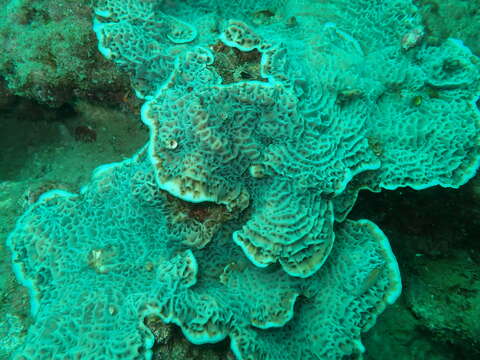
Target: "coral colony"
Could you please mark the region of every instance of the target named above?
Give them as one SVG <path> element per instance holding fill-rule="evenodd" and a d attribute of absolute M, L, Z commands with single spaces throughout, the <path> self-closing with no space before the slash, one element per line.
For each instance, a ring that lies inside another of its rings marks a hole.
<path fill-rule="evenodd" d="M 236 359 L 282 360 L 355 358 L 364 351 L 360 334 L 373 326 L 380 313 L 400 295 L 401 281 L 397 263 L 384 233 L 369 220 L 352 221 L 347 218 L 360 190 L 378 191 L 408 186 L 418 190 L 432 186 L 459 187 L 475 174 L 479 161 L 479 113 L 475 105 L 480 77 L 473 55 L 460 41 L 450 39 L 435 47 L 422 42 L 423 30 L 414 6 L 407 0 L 264 1 L 260 0 L 222 1 L 99 0 L 95 10 L 94 28 L 102 54 L 130 74 L 137 96 L 145 100 L 140 118 L 150 129 L 150 141 L 130 159 L 98 168 L 79 194 L 56 190 L 46 192 L 22 217 L 8 239 L 16 275 L 30 291 L 32 312 L 35 320 L 14 359 L 151 359 L 154 337 L 143 321 L 149 315 L 179 326 L 188 340 L 196 344 L 219 342 L 228 337 Z"/>

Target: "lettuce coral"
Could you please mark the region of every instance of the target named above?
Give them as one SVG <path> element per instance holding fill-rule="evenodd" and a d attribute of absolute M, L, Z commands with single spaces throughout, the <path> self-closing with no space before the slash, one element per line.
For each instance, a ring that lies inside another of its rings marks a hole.
<path fill-rule="evenodd" d="M 279 268 L 266 271 L 249 262 L 239 247 L 231 241 L 232 232 L 240 226 L 248 215 L 225 223 L 215 235 L 210 246 L 196 249 L 183 241 L 183 223 L 176 221 L 167 193 L 157 190 L 147 152 L 143 150 L 131 159 L 97 169 L 90 183 L 77 195 L 56 190 L 44 194 L 23 216 L 9 240 L 10 247 L 14 252 L 14 267 L 18 276 L 31 291 L 35 324 L 30 328 L 27 341 L 15 359 L 53 359 L 81 357 L 87 359 L 138 359 L 150 357 L 153 338 L 142 320 L 149 314 L 179 325 L 188 339 L 195 343 L 216 342 L 230 335 L 234 353 L 241 359 L 279 359 L 328 357 L 332 359 L 361 351 L 360 332 L 373 325 L 378 314 L 399 295 L 400 287 L 398 268 L 385 236 L 375 225 L 367 221 L 348 221 L 338 225 L 336 244 L 324 269 L 306 280 L 292 277 Z"/>
<path fill-rule="evenodd" d="M 244 1 L 246 7 L 235 12 L 221 1 L 180 2 L 136 0 L 99 0 L 94 27 L 101 52 L 131 74 L 137 94 L 146 100 L 140 116 L 150 130 L 150 141 L 133 158 L 97 169 L 90 183 L 77 194 L 54 191 L 46 193 L 23 215 L 8 241 L 17 275 L 31 291 L 35 322 L 15 359 L 69 358 L 116 359 L 150 359 L 154 340 L 143 320 L 149 314 L 178 325 L 189 340 L 196 344 L 217 342 L 228 336 L 237 359 L 281 360 L 354 358 L 364 351 L 359 336 L 373 325 L 378 315 L 399 296 L 401 286 L 399 270 L 386 237 L 372 222 L 345 220 L 361 188 L 375 191 L 408 186 L 418 189 L 436 185 L 459 187 L 473 175 L 479 164 L 479 113 L 475 106 L 480 75 L 471 52 L 455 39 L 435 48 L 419 45 L 402 49 L 401 36 L 421 24 L 410 1 L 334 1 L 327 4 L 297 1 L 259 2 Z M 243 74 L 242 60 L 255 75 Z"/>

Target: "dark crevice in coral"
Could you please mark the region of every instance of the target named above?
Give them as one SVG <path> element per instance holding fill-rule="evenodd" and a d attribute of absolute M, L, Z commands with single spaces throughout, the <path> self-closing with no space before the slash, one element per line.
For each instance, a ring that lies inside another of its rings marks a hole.
<path fill-rule="evenodd" d="M 152 360 L 176 360 L 180 359 L 213 360 L 220 360 L 233 359 L 230 348 L 230 340 L 227 338 L 220 342 L 213 344 L 208 344 L 196 345 L 191 343 L 186 339 L 181 330 L 177 325 L 164 323 L 159 317 L 154 316 L 150 316 L 145 319 L 144 323 L 153 333 L 155 340 L 152 350 L 153 354 Z"/>
<path fill-rule="evenodd" d="M 201 223 L 203 223 L 208 220 L 212 217 L 212 213 L 217 212 L 221 210 L 226 212 L 226 209 L 224 205 L 217 204 L 213 202 L 206 202 L 194 203 L 182 200 L 169 194 L 168 192 L 164 191 L 162 192 L 167 196 L 167 201 L 171 204 L 181 212 L 187 214 L 188 217 Z"/>
<path fill-rule="evenodd" d="M 358 200 L 349 217 L 353 219 L 368 218 L 380 226 L 384 230 L 391 241 L 395 253 L 408 259 L 413 254 L 423 254 L 432 258 L 442 258 L 449 257 L 460 249 L 467 250 L 480 264 L 480 256 L 476 255 L 480 253 L 480 245 L 476 239 L 480 231 L 480 221 L 476 221 L 478 214 L 472 214 L 472 209 L 476 209 L 475 180 L 460 190 L 436 187 L 419 191 L 408 188 L 402 188 L 395 191 L 383 191 L 379 193 L 364 191 L 360 192 Z"/>
<path fill-rule="evenodd" d="M 234 47 L 230 47 L 219 41 L 210 47 L 215 56 L 215 62 L 211 65 L 222 78 L 222 84 L 229 84 L 242 81 L 254 80 L 259 81 L 268 81 L 260 75 L 260 69 L 261 53 L 256 49 L 249 51 L 242 51 Z"/>

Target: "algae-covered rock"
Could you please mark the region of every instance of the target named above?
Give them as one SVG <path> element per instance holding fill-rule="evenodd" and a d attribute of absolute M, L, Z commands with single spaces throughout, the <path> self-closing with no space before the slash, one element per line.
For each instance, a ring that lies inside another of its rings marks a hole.
<path fill-rule="evenodd" d="M 442 259 L 433 261 L 426 259 L 418 261 L 417 274 L 408 279 L 409 292 L 407 294 L 407 301 L 414 314 L 421 319 L 423 324 L 441 341 L 460 344 L 477 352 L 480 347 L 479 341 L 480 337 L 480 288 L 480 268 L 479 264 L 470 259 L 467 252 L 457 254 L 457 258 Z"/>
<path fill-rule="evenodd" d="M 0 56 L 0 76 L 6 79 L 10 91 L 16 95 L 26 97 L 51 106 L 60 106 L 76 97 L 119 102 L 127 90 L 128 81 L 95 51 L 94 46 L 96 40 L 91 31 L 91 8 L 88 3 L 68 0 L 12 0 L 0 3 L 0 41 L 2 45 Z"/>

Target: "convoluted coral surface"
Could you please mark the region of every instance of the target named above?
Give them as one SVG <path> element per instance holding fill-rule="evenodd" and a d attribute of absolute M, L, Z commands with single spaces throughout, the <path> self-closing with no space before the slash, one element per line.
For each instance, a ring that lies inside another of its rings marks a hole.
<path fill-rule="evenodd" d="M 36 321 L 21 352 L 25 358 L 76 358 L 106 359 L 119 358 L 132 359 L 148 357 L 154 339 L 142 322 L 146 315 L 156 315 L 167 321 L 180 325 L 188 339 L 195 343 L 219 341 L 228 335 L 232 341 L 232 348 L 239 358 L 285 359 L 326 357 L 334 359 L 363 349 L 359 341 L 360 330 L 371 326 L 386 304 L 394 300 L 400 289 L 398 270 L 386 238 L 377 227 L 368 221 L 346 222 L 338 227 L 336 245 L 329 262 L 322 271 L 306 280 L 289 276 L 279 268 L 266 271 L 250 263 L 231 239 L 232 231 L 239 227 L 242 219 L 229 222 L 216 233 L 209 246 L 196 251 L 183 241 L 183 223 L 174 221 L 166 194 L 157 190 L 150 164 L 143 152 L 131 160 L 97 169 L 90 184 L 78 195 L 57 191 L 44 194 L 18 225 L 11 246 L 23 251 L 14 257 L 15 271 L 32 291 L 32 308 Z"/>
<path fill-rule="evenodd" d="M 257 2 L 245 1 L 235 7 L 220 1 L 195 1 L 99 0 L 94 27 L 102 54 L 130 73 L 138 96 L 146 100 L 140 117 L 150 130 L 150 141 L 136 156 L 123 162 L 98 168 L 89 184 L 78 195 L 59 191 L 48 192 L 26 212 L 9 238 L 16 274 L 31 292 L 35 323 L 15 358 L 150 359 L 153 337 L 144 324 L 145 316 L 154 315 L 180 326 L 186 337 L 194 343 L 216 342 L 230 336 L 232 350 L 238 359 L 339 359 L 358 356 L 364 350 L 359 334 L 369 329 L 383 309 L 397 298 L 401 290 L 399 270 L 385 235 L 372 222 L 345 220 L 361 189 L 393 189 L 405 186 L 420 189 L 435 185 L 457 188 L 473 176 L 479 164 L 479 113 L 475 106 L 480 75 L 474 55 L 459 41 L 450 39 L 436 48 L 421 44 L 421 23 L 410 1 Z"/>

